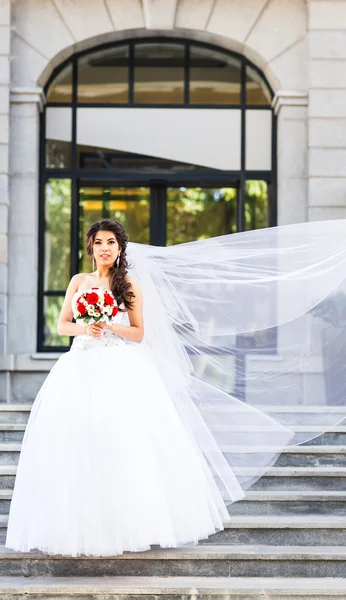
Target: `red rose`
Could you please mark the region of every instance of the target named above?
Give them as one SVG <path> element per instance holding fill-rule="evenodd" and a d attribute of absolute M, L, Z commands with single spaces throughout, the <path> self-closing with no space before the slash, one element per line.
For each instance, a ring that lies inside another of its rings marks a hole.
<path fill-rule="evenodd" d="M 86 296 L 86 300 L 88 304 L 95 305 L 96 305 L 99 299 L 97 294 L 93 292 L 92 293 L 88 293 Z"/>
<path fill-rule="evenodd" d="M 105 306 L 110 305 L 112 305 L 114 301 L 111 295 L 106 292 L 104 295 L 104 304 Z"/>
<path fill-rule="evenodd" d="M 87 312 L 85 305 L 81 303 L 78 303 L 77 307 L 78 311 L 80 314 L 81 315 L 85 315 Z"/>
<path fill-rule="evenodd" d="M 115 314 L 117 314 L 119 309 L 118 310 L 118 306 L 116 306 L 113 308 L 112 315 L 113 317 L 117 315 Z"/>
<path fill-rule="evenodd" d="M 93 287 L 90 289 L 100 289 L 97 287 Z"/>

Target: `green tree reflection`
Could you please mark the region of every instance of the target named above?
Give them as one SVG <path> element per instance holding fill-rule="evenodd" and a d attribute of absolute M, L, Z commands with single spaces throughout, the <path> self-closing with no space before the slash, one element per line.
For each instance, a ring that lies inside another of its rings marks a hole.
<path fill-rule="evenodd" d="M 212 237 L 235 232 L 236 228 L 237 192 L 236 188 L 168 188 L 167 193 L 167 245 L 170 245 Z"/>
<path fill-rule="evenodd" d="M 69 265 L 70 259 L 70 232 L 71 210 L 71 179 L 50 179 L 46 185 L 45 237 L 45 290 L 63 290 L 67 287 L 70 277 Z"/>
<path fill-rule="evenodd" d="M 251 230 L 269 227 L 268 193 L 268 187 L 267 182 L 259 180 L 250 180 L 246 182 L 245 195 L 245 230 Z"/>
<path fill-rule="evenodd" d="M 45 223 L 44 248 L 45 265 L 44 270 L 44 291 L 65 291 L 70 278 L 70 237 L 71 215 L 71 179 L 50 179 L 46 185 Z M 69 336 L 61 336 L 57 334 L 57 322 L 63 300 L 62 296 L 53 296 L 45 299 L 44 322 L 44 343 L 49 346 L 69 346 Z"/>

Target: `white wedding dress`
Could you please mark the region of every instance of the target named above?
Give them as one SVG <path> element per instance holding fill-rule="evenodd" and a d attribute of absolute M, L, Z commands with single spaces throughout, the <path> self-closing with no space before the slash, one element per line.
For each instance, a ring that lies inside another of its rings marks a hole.
<path fill-rule="evenodd" d="M 144 551 L 154 545 L 165 547 L 193 544 L 224 528 L 223 524 L 228 518 L 228 511 L 206 461 L 195 440 L 184 425 L 145 343 L 129 342 L 107 330 L 100 339 L 83 334 L 75 336 L 70 350 L 60 356 L 43 383 L 34 401 L 23 439 L 11 505 L 5 546 L 19 551 L 39 550 L 49 554 L 111 556 L 127 551 Z M 245 494 L 234 478 L 234 500 L 239 500 Z M 113 321 L 122 322 L 127 314 L 119 311 Z"/>

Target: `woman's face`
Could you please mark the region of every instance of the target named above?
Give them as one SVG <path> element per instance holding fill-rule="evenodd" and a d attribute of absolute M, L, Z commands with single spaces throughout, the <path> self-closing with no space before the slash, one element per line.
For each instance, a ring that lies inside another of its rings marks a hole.
<path fill-rule="evenodd" d="M 110 231 L 99 230 L 96 234 L 94 239 L 93 248 L 93 253 L 97 264 L 101 266 L 107 266 L 111 267 L 117 258 L 121 251 L 114 233 Z"/>

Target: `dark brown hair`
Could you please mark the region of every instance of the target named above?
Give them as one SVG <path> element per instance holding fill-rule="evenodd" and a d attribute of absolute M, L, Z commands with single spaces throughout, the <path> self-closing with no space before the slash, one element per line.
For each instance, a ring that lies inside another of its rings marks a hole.
<path fill-rule="evenodd" d="M 97 232 L 101 230 L 106 231 L 111 231 L 115 236 L 119 245 L 120 253 L 118 261 L 118 267 L 114 264 L 109 268 L 110 284 L 110 288 L 117 302 L 118 306 L 123 302 L 127 310 L 132 307 L 133 303 L 130 299 L 135 297 L 134 293 L 130 290 L 132 284 L 125 279 L 129 265 L 126 254 L 126 249 L 128 241 L 128 236 L 120 223 L 111 219 L 103 219 L 92 224 L 86 234 L 86 240 L 87 252 L 91 257 L 93 254 L 93 245 Z"/>

